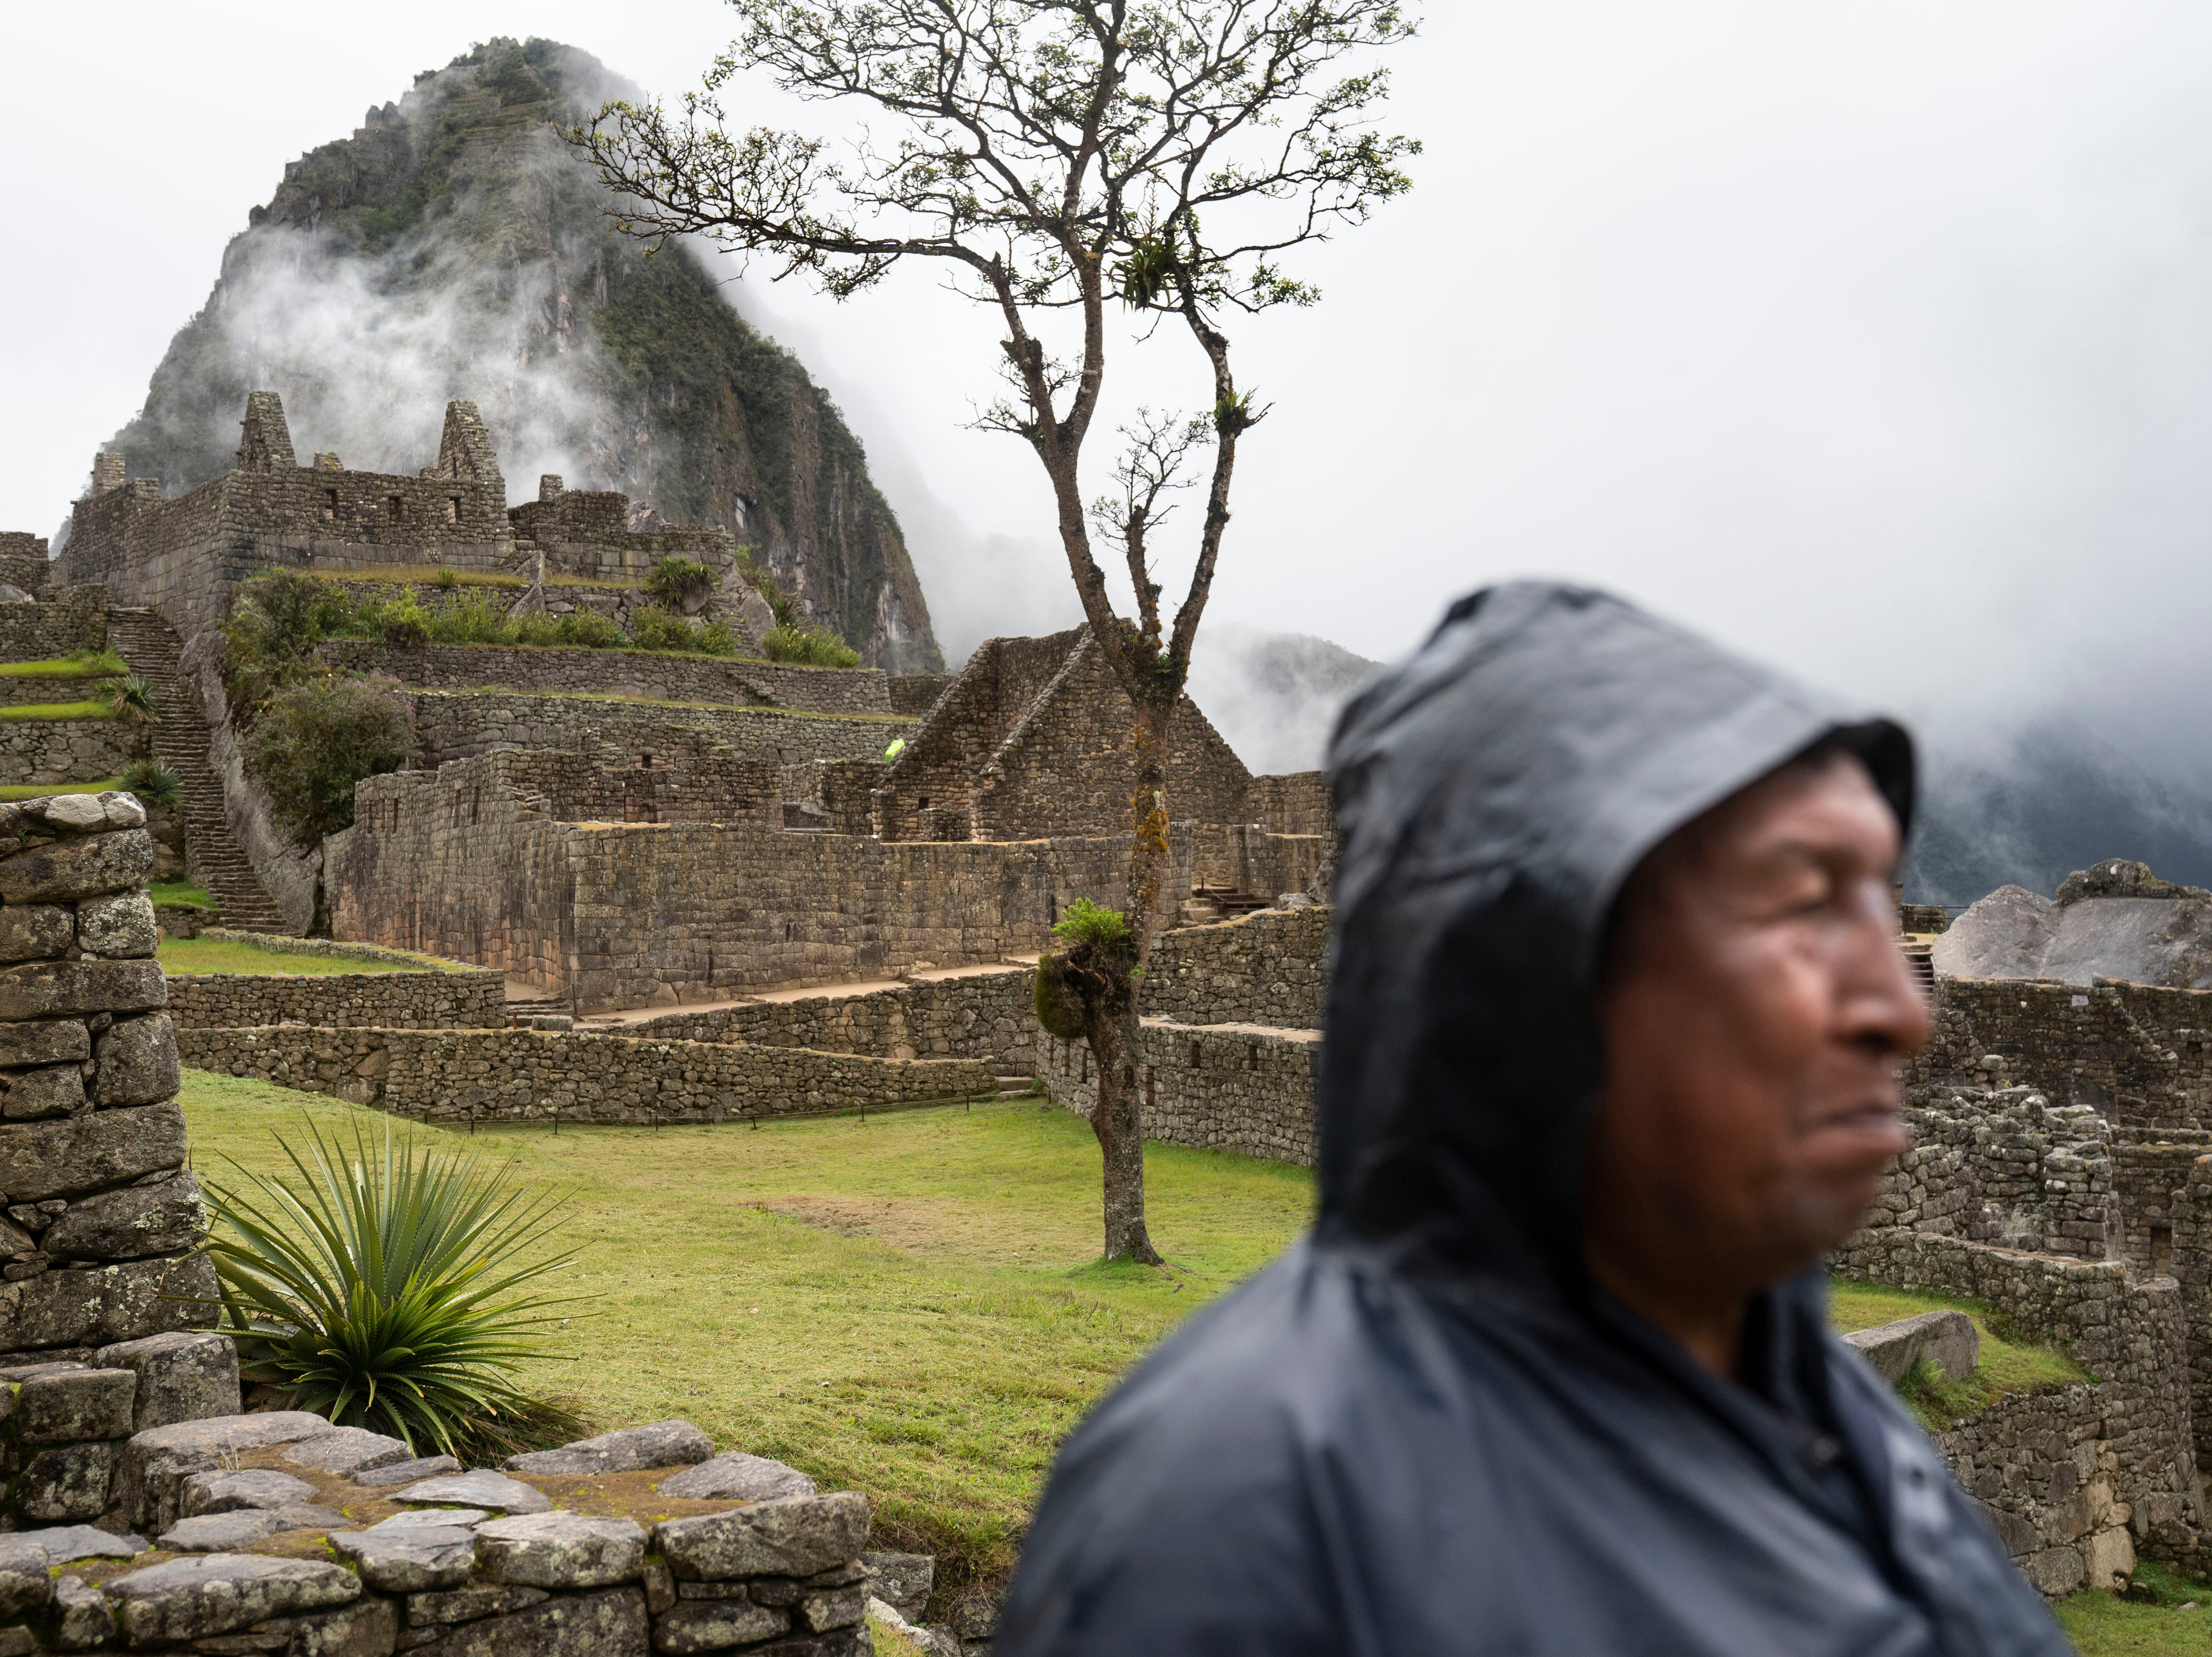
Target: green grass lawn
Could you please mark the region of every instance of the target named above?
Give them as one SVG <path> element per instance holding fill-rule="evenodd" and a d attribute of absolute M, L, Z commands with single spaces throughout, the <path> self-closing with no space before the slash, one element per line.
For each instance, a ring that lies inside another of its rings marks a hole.
<path fill-rule="evenodd" d="M 98 793 L 121 787 L 120 779 L 112 779 L 102 781 L 82 783 L 28 785 L 0 785 L 0 801 L 15 801 L 58 796 Z"/>
<path fill-rule="evenodd" d="M 29 704 L 0 706 L 0 720 L 16 722 L 111 719 L 118 717 L 114 707 L 107 701 L 88 700 L 69 703 Z"/>
<path fill-rule="evenodd" d="M 428 970 L 430 965 L 368 957 L 358 958 L 282 952 L 241 942 L 202 938 L 186 939 L 164 937 L 156 955 L 165 971 L 173 974 L 327 974 Z"/>
<path fill-rule="evenodd" d="M 130 670 L 122 659 L 111 652 L 76 657 L 16 663 L 0 663 L 0 677 L 113 677 L 125 675 Z"/>
<path fill-rule="evenodd" d="M 538 1389 L 568 1398 L 605 1427 L 684 1417 L 732 1447 L 790 1461 L 827 1487 L 862 1489 L 875 1502 L 879 1545 L 934 1552 L 948 1588 L 1004 1570 L 1058 1443 L 1124 1369 L 1199 1304 L 1263 1265 L 1303 1230 L 1312 1203 L 1311 1177 L 1303 1168 L 1175 1147 L 1147 1147 L 1148 1214 L 1170 1270 L 1099 1265 L 1097 1151 L 1085 1124 L 1065 1112 L 1024 1102 L 766 1126 L 504 1131 L 475 1136 L 398 1123 L 394 1129 L 512 1159 L 521 1174 L 570 1190 L 563 1240 L 586 1254 L 565 1280 L 598 1300 L 562 1332 Z M 189 1071 L 184 1095 L 197 1168 L 219 1181 L 225 1156 L 261 1171 L 281 1165 L 275 1135 L 307 1117 L 381 1131 L 393 1120 L 316 1096 Z"/>
<path fill-rule="evenodd" d="M 220 907 L 205 888 L 189 882 L 157 883 L 149 888 L 150 900 L 158 906 L 189 906 L 214 910 Z"/>
<path fill-rule="evenodd" d="M 1899 1390 L 1923 1425 L 1937 1431 L 2008 1395 L 2086 1383 L 2094 1379 L 2064 1353 L 2047 1345 L 2008 1340 L 1993 1332 L 1985 1308 L 1971 1302 L 1951 1301 L 1847 1278 L 1837 1278 L 1831 1287 L 1831 1323 L 1842 1333 L 1865 1329 L 1930 1310 L 1962 1309 L 1969 1313 L 1981 1338 L 1981 1365 L 1968 1379 L 1954 1384 L 1923 1374 Z"/>

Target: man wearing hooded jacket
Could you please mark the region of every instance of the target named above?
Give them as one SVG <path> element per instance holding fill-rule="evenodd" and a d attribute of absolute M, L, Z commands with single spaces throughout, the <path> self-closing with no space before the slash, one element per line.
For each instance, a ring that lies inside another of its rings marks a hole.
<path fill-rule="evenodd" d="M 1001 1619 L 995 1657 L 1504 1654 L 1661 1657 L 2038 1657 L 2069 1649 L 2036 1596 L 1886 1385 L 1827 1330 L 1820 1256 L 1856 1229 L 1887 1160 L 1905 1148 L 1896 1064 L 1926 1038 L 1929 1015 L 1895 949 L 1888 881 L 1913 803 L 1910 738 L 1599 592 L 1533 581 L 1488 589 L 1457 604 L 1425 647 L 1368 686 L 1344 713 L 1329 756 L 1340 835 L 1331 986 L 1321 1081 L 1321 1213 L 1310 1236 L 1165 1343 L 1069 1440 L 1034 1521 Z"/>

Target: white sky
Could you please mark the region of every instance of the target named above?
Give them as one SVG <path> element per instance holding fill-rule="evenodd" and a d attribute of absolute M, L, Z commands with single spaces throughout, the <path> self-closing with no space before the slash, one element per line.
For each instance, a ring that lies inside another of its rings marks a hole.
<path fill-rule="evenodd" d="M 1391 124 L 1426 139 L 1415 193 L 1307 264 L 1328 291 L 1320 310 L 1237 329 L 1240 378 L 1275 410 L 1247 445 L 1213 615 L 1255 626 L 1316 632 L 1376 657 L 1409 646 L 1451 596 L 1502 574 L 1548 572 L 1601 582 L 1829 682 L 1967 731 L 2004 707 L 2063 703 L 2134 749 L 2212 764 L 2212 8 L 2154 3 L 1640 3 L 1432 4 L 1425 40 L 1399 56 Z M 21 150 L 0 288 L 0 526 L 52 531 L 100 443 L 133 412 L 170 335 L 206 296 L 223 245 L 297 156 L 481 38 L 538 33 L 580 46 L 654 93 L 691 86 L 731 26 L 710 1 L 399 0 L 377 9 L 121 3 L 10 9 L 6 70 Z M 747 283 L 739 307 L 799 353 L 844 404 L 904 517 L 946 642 L 1060 620 L 1070 610 L 1041 475 L 1014 440 L 963 430 L 971 402 L 993 394 L 994 331 L 920 272 L 842 307 L 795 287 Z M 1194 354 L 1164 334 L 1151 362 L 1110 382 L 1125 401 L 1203 402 Z M 789 115 L 765 88 L 732 94 L 741 121 Z"/>

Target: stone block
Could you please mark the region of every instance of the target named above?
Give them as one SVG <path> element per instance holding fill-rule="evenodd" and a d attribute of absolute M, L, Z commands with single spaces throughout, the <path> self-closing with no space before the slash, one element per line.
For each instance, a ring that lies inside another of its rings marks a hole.
<path fill-rule="evenodd" d="M 574 1442 L 555 1449 L 514 1455 L 501 1465 L 509 1470 L 538 1475 L 581 1475 L 689 1466 L 706 1460 L 715 1454 L 711 1438 L 688 1421 L 672 1420 L 625 1429 Z"/>
<path fill-rule="evenodd" d="M 0 860 L 0 903 L 25 905 L 78 900 L 144 888 L 155 864 L 155 842 L 143 828 L 58 841 Z"/>
<path fill-rule="evenodd" d="M 651 1633 L 641 1589 L 629 1586 L 588 1593 L 556 1595 L 515 1612 L 459 1624 L 437 1644 L 438 1657 L 647 1657 L 651 1648 Z"/>
<path fill-rule="evenodd" d="M 174 1551 L 207 1553 L 243 1551 L 286 1528 L 276 1509 L 240 1508 L 180 1519 L 155 1539 L 157 1546 Z"/>
<path fill-rule="evenodd" d="M 223 1468 L 243 1452 L 294 1443 L 332 1430 L 329 1420 L 306 1411 L 271 1411 L 181 1422 L 141 1431 L 126 1442 L 117 1470 L 117 1503 L 127 1522 L 164 1528 L 175 1521 L 182 1481 L 191 1473 Z"/>
<path fill-rule="evenodd" d="M 366 1596 L 339 1610 L 291 1618 L 290 1642 L 285 1648 L 285 1657 L 389 1657 L 397 1645 L 399 1630 L 399 1608 L 391 1601 Z"/>
<path fill-rule="evenodd" d="M 494 1472 L 477 1471 L 422 1480 L 393 1491 L 391 1499 L 403 1502 L 476 1507 L 510 1514 L 533 1514 L 549 1512 L 553 1502 L 535 1488 Z"/>
<path fill-rule="evenodd" d="M 9 1546 L 15 1539 L 0 1536 L 0 1618 L 14 1621 L 45 1609 L 52 1597 L 53 1585 L 44 1551 Z"/>
<path fill-rule="evenodd" d="M 2124 1526 L 2115 1526 L 2097 1532 L 2079 1545 L 2087 1584 L 2092 1588 L 2110 1589 L 2124 1586 L 2136 1568 L 2136 1557 L 2131 1537 Z"/>
<path fill-rule="evenodd" d="M 758 1575 L 808 1575 L 854 1561 L 865 1545 L 870 1520 L 866 1499 L 854 1491 L 810 1497 L 789 1497 L 754 1503 L 726 1514 L 663 1520 L 654 1529 L 655 1545 L 678 1580 L 711 1581 Z"/>
<path fill-rule="evenodd" d="M 130 1436 L 137 1376 L 128 1369 L 78 1369 L 23 1382 L 17 1398 L 16 1430 L 21 1442 L 32 1445 L 61 1444 L 91 1439 L 118 1440 Z"/>
<path fill-rule="evenodd" d="M 136 1534 L 116 1534 L 87 1525 L 70 1525 L 14 1533 L 0 1537 L 0 1550 L 36 1548 L 43 1553 L 48 1567 L 58 1567 L 76 1561 L 129 1559 L 146 1551 L 149 1544 Z"/>
<path fill-rule="evenodd" d="M 370 1488 L 382 1488 L 417 1482 L 437 1476 L 464 1472 L 460 1460 L 447 1454 L 405 1460 L 362 1471 L 350 1475 L 353 1483 Z"/>
<path fill-rule="evenodd" d="M 0 1350 L 70 1347 L 129 1339 L 211 1319 L 216 1284 L 211 1263 L 203 1256 L 123 1262 L 92 1268 L 48 1272 L 20 1282 L 0 1283 Z"/>
<path fill-rule="evenodd" d="M 183 1114 L 173 1102 L 100 1112 L 68 1120 L 0 1124 L 0 1174 L 9 1202 L 23 1203 L 56 1197 L 71 1198 L 182 1165 L 186 1148 Z"/>
<path fill-rule="evenodd" d="M 179 1514 L 185 1518 L 247 1509 L 270 1510 L 313 1502 L 316 1489 L 304 1480 L 273 1469 L 252 1469 L 232 1472 L 197 1472 L 184 1479 L 179 1499 Z"/>
<path fill-rule="evenodd" d="M 86 1105 L 82 1069 L 77 1065 L 64 1065 L 43 1068 L 0 1071 L 0 1116 L 9 1121 L 34 1120 L 82 1113 Z"/>
<path fill-rule="evenodd" d="M 933 1556 L 887 1552 L 870 1552 L 861 1555 L 862 1563 L 871 1571 L 870 1593 L 894 1607 L 906 1621 L 920 1624 L 933 1587 L 934 1560 Z"/>
<path fill-rule="evenodd" d="M 495 1616 L 506 1616 L 544 1601 L 550 1596 L 543 1590 L 522 1587 L 505 1586 L 463 1589 L 448 1592 L 428 1592 L 411 1595 L 407 1601 L 406 1621 L 410 1627 L 432 1628 Z"/>
<path fill-rule="evenodd" d="M 274 1618 L 324 1610 L 348 1604 L 362 1593 L 359 1580 L 339 1565 L 322 1562 L 221 1553 L 171 1560 L 110 1579 L 101 1587 L 115 1608 L 122 1632 L 133 1649 L 222 1635 Z"/>
<path fill-rule="evenodd" d="M 107 1508 L 117 1445 L 96 1442 L 61 1445 L 42 1449 L 28 1458 L 15 1484 L 15 1509 L 22 1519 L 41 1525 L 65 1524 L 99 1518 Z"/>
<path fill-rule="evenodd" d="M 2047 1598 L 2059 1598 L 2082 1587 L 2087 1573 L 2079 1551 L 2069 1545 L 2042 1550 L 2021 1562 L 2021 1568 L 2036 1587 Z"/>
<path fill-rule="evenodd" d="M 1964 1311 L 1943 1310 L 1922 1314 L 1843 1336 L 1844 1342 L 1860 1352 L 1884 1379 L 1895 1385 L 1917 1360 L 1925 1358 L 1948 1380 L 1960 1381 L 1970 1376 L 1978 1363 L 1978 1335 L 1970 1317 Z"/>
<path fill-rule="evenodd" d="M 106 959 L 141 959 L 153 956 L 160 939 L 153 905 L 148 893 L 138 889 L 81 904 L 76 912 L 76 936 L 78 946 L 85 954 Z"/>
<path fill-rule="evenodd" d="M 355 1565 L 367 1586 L 383 1593 L 415 1593 L 459 1589 L 467 1581 L 477 1558 L 474 1533 L 464 1527 L 424 1526 L 388 1532 L 333 1533 L 328 1541 L 339 1556 Z"/>
<path fill-rule="evenodd" d="M 98 1193 L 73 1203 L 41 1237 L 43 1250 L 56 1259 L 125 1259 L 182 1252 L 197 1245 L 206 1229 L 206 1205 L 195 1176 L 183 1172 L 166 1181 Z"/>
<path fill-rule="evenodd" d="M 0 1066 L 9 1067 L 61 1063 L 81 1063 L 91 1056 L 91 1037 L 85 1023 L 64 1018 L 14 1023 L 0 1023 Z"/>
<path fill-rule="evenodd" d="M 358 1428 L 342 1426 L 285 1449 L 278 1459 L 289 1465 L 349 1477 L 360 1471 L 374 1469 L 412 1460 L 412 1450 L 404 1441 Z"/>
<path fill-rule="evenodd" d="M 662 1495 L 684 1499 L 733 1499 L 745 1502 L 790 1496 L 811 1496 L 818 1493 L 812 1479 L 780 1461 L 734 1451 L 721 1454 L 659 1482 L 654 1488 Z"/>
<path fill-rule="evenodd" d="M 173 1020 L 164 1012 L 118 1020 L 95 1042 L 96 1065 L 92 1096 L 95 1106 L 101 1108 L 154 1103 L 174 1096 L 180 1084 L 180 1062 Z"/>
<path fill-rule="evenodd" d="M 433 1528 L 453 1528 L 470 1529 L 495 1516 L 488 1511 L 477 1508 L 441 1508 L 404 1510 L 387 1517 L 368 1527 L 364 1533 L 375 1534 Z"/>
<path fill-rule="evenodd" d="M 864 1618 L 867 1596 L 864 1585 L 855 1585 L 814 1590 L 802 1596 L 796 1607 L 795 1621 L 809 1632 L 822 1633 L 857 1624 Z"/>
<path fill-rule="evenodd" d="M 964 1642 L 994 1638 L 998 1611 L 998 1600 L 987 1593 L 971 1593 L 957 1602 L 951 1613 L 950 1627 Z"/>
<path fill-rule="evenodd" d="M 47 904 L 0 908 L 0 964 L 61 956 L 75 940 L 76 914 L 69 908 Z"/>
<path fill-rule="evenodd" d="M 95 1357 L 103 1368 L 131 1368 L 139 1377 L 133 1429 L 139 1432 L 174 1423 L 239 1414 L 241 1407 L 237 1351 L 229 1337 L 210 1332 L 171 1332 L 102 1347 Z"/>
<path fill-rule="evenodd" d="M 684 1599 L 655 1620 L 654 1642 L 659 1650 L 677 1657 L 757 1642 L 787 1632 L 790 1624 L 787 1612 L 739 1599 Z"/>
<path fill-rule="evenodd" d="M 62 1576 L 54 1584 L 52 1608 L 56 1621 L 52 1630 L 53 1644 L 62 1650 L 86 1650 L 103 1645 L 114 1636 L 113 1614 L 105 1596 L 75 1576 Z"/>
<path fill-rule="evenodd" d="M 0 968 L 0 1021 L 11 1022 L 49 1017 L 154 1011 L 166 1005 L 167 986 L 158 962 L 151 961 L 77 961 L 31 963 Z"/>
<path fill-rule="evenodd" d="M 592 1518 L 562 1510 L 490 1520 L 476 1527 L 477 1559 L 485 1577 L 492 1581 L 555 1589 L 604 1588 L 637 1579 L 643 1563 L 646 1532 L 629 1519 Z"/>

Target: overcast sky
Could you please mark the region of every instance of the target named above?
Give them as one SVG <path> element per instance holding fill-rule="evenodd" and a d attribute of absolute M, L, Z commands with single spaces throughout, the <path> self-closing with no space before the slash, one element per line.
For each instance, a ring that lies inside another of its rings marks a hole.
<path fill-rule="evenodd" d="M 2063 705 L 2139 751 L 2212 762 L 2212 7 L 2162 4 L 1485 3 L 1432 4 L 1424 41 L 1399 55 L 1390 124 L 1425 139 L 1414 194 L 1307 263 L 1327 292 L 1319 310 L 1237 328 L 1240 376 L 1274 411 L 1247 441 L 1213 615 L 1243 624 L 1320 634 L 1378 658 L 1407 648 L 1453 595 L 1502 575 L 1548 572 L 1603 583 L 1838 686 L 1967 731 L 2006 709 Z M 584 47 L 653 93 L 679 93 L 727 37 L 728 12 L 709 1 L 398 0 L 376 9 L 120 3 L 11 9 L 5 30 L 20 160 L 8 259 L 0 262 L 0 527 L 52 531 L 100 442 L 135 411 L 169 336 L 205 298 L 223 245 L 297 156 L 480 39 L 539 33 Z M 842 307 L 792 285 L 743 284 L 738 307 L 796 350 L 845 405 L 903 517 L 947 641 L 1059 621 L 1070 610 L 1041 474 L 1013 440 L 965 431 L 971 402 L 993 394 L 994 331 L 921 272 Z M 1194 407 L 1206 398 L 1188 347 L 1165 334 L 1115 391 Z M 741 120 L 789 113 L 757 86 L 732 89 Z"/>

